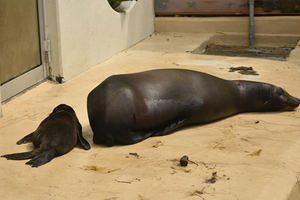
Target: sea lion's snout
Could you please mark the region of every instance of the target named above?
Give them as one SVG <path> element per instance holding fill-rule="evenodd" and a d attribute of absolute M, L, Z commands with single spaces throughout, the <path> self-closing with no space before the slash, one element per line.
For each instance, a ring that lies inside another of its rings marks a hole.
<path fill-rule="evenodd" d="M 291 96 L 287 102 L 287 105 L 284 110 L 287 111 L 291 111 L 298 107 L 300 103 L 300 100 L 298 98 L 294 97 Z"/>
<path fill-rule="evenodd" d="M 298 98 L 294 97 L 292 100 L 291 105 L 292 107 L 297 108 L 299 106 L 300 102 L 300 100 Z"/>

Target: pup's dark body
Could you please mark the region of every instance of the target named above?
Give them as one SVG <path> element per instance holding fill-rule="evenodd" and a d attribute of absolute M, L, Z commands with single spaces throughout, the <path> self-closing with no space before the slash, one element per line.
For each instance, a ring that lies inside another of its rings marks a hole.
<path fill-rule="evenodd" d="M 62 155 L 67 153 L 73 149 L 79 140 L 85 150 L 91 149 L 89 143 L 83 138 L 82 133 L 82 128 L 80 123 L 78 120 L 74 110 L 71 107 L 64 104 L 60 104 L 60 105 L 56 107 L 50 115 L 42 121 L 38 128 L 32 133 L 26 136 L 17 142 L 18 145 L 21 144 L 32 142 L 34 146 L 34 150 L 29 152 L 9 154 L 1 156 L 6 158 L 10 160 L 18 160 L 31 159 L 27 164 L 33 167 L 37 167 L 49 162 L 54 158 Z"/>

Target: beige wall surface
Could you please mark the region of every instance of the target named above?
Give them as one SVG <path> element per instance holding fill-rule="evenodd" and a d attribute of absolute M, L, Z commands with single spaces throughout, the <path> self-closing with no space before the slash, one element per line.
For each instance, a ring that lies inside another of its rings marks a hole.
<path fill-rule="evenodd" d="M 51 56 L 52 60 L 50 64 L 52 76 L 63 76 L 65 82 L 112 56 L 142 40 L 154 32 L 154 6 L 152 0 L 138 0 L 133 7 L 125 12 L 121 13 L 114 11 L 106 0 L 88 0 L 84 1 L 78 0 L 69 1 L 59 0 L 49 0 L 45 2 L 46 33 L 47 37 L 51 42 Z"/>
<path fill-rule="evenodd" d="M 248 34 L 249 32 L 249 17 L 196 17 L 192 18 L 182 17 L 157 17 L 155 25 L 156 32 L 173 32 L 196 33 L 204 33 L 227 32 L 238 32 Z M 300 34 L 300 29 L 298 28 L 300 25 L 300 21 L 299 16 L 266 16 L 262 17 L 255 17 L 254 20 L 255 29 L 255 33 L 264 34 Z"/>

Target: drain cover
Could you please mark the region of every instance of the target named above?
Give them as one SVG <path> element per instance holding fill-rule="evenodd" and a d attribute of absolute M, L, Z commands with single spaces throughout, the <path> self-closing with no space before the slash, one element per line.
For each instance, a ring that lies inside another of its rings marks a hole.
<path fill-rule="evenodd" d="M 220 45 L 215 44 L 211 44 L 206 46 L 205 51 L 203 54 L 214 55 L 228 56 L 239 57 L 246 57 L 259 58 L 276 60 L 285 61 L 288 56 L 293 49 L 294 48 L 278 47 L 256 47 L 240 46 Z"/>

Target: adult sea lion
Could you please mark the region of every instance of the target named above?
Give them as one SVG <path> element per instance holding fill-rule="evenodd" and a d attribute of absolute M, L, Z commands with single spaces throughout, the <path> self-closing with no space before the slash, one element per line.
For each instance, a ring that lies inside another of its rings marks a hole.
<path fill-rule="evenodd" d="M 79 140 L 85 150 L 91 149 L 89 143 L 83 138 L 82 133 L 82 127 L 74 111 L 69 105 L 61 104 L 56 107 L 48 117 L 44 119 L 35 131 L 18 141 L 17 144 L 22 144 L 32 142 L 34 146 L 34 150 L 28 152 L 18 153 L 3 155 L 0 157 L 4 157 L 10 160 L 23 160 L 32 158 L 27 164 L 33 167 L 37 167 L 49 162 L 54 158 L 62 155 L 67 153 L 73 149 Z"/>
<path fill-rule="evenodd" d="M 201 124 L 210 122 L 235 114 L 243 112 L 272 111 L 289 111 L 294 109 L 299 106 L 299 99 L 290 95 L 283 89 L 274 85 L 258 82 L 237 80 L 233 81 L 226 80 L 204 73 L 189 70 L 179 69 L 162 69 L 130 74 L 110 76 L 88 94 L 87 107 L 90 124 L 94 134 L 93 139 L 95 143 L 105 143 L 112 146 L 114 143 L 129 144 L 134 144 L 152 136 L 160 136 L 165 135 L 182 126 Z"/>

